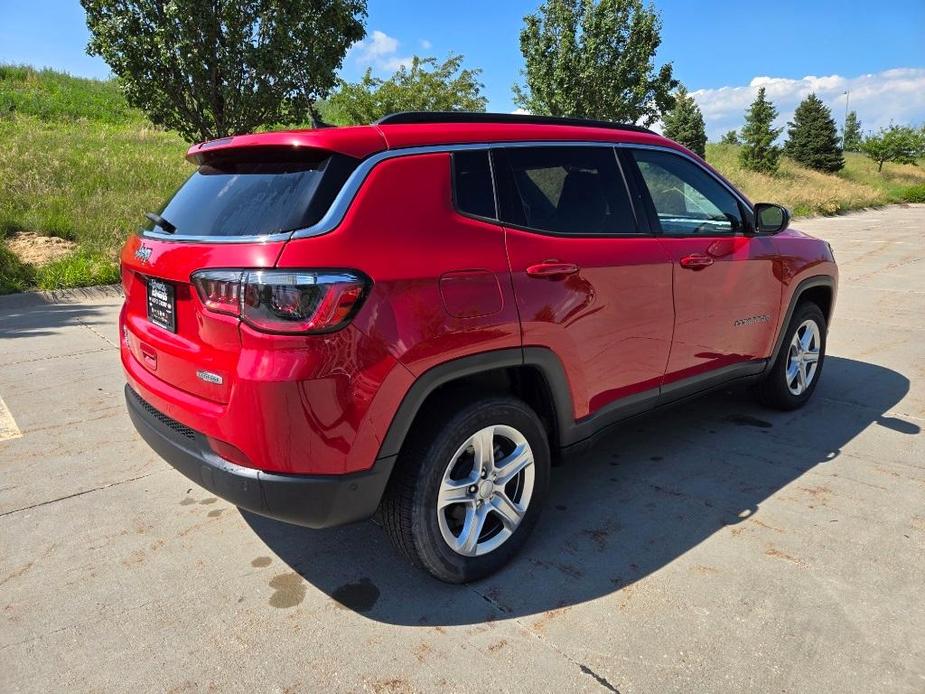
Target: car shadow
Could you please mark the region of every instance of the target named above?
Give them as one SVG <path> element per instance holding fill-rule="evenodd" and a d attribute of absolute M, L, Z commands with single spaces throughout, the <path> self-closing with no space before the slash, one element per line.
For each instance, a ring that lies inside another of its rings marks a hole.
<path fill-rule="evenodd" d="M 67 303 L 54 304 L 34 301 L 27 303 L 0 302 L 0 339 L 57 335 L 63 327 L 75 325 L 103 329 L 108 328 L 112 322 L 111 313 L 106 305 Z"/>
<path fill-rule="evenodd" d="M 919 426 L 886 414 L 909 390 L 909 379 L 887 368 L 829 355 L 814 399 L 799 412 L 772 412 L 757 405 L 745 387 L 721 392 L 626 422 L 581 458 L 555 468 L 546 509 L 529 543 L 505 570 L 468 587 L 448 586 L 411 567 L 390 547 L 383 531 L 373 521 L 325 531 L 312 531 L 242 512 L 246 522 L 276 556 L 302 577 L 342 605 L 380 622 L 407 625 L 460 625 L 535 614 L 588 601 L 616 591 L 660 569 L 727 526 L 739 524 L 758 512 L 762 501 L 816 466 L 836 464 L 843 447 L 871 424 L 907 434 L 919 433 Z"/>

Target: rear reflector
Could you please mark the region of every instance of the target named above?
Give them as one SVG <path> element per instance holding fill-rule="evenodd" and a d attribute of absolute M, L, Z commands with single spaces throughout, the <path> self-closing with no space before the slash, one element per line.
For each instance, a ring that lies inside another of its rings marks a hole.
<path fill-rule="evenodd" d="M 204 307 L 210 311 L 239 316 L 244 322 L 261 331 L 277 333 L 323 333 L 339 329 L 349 321 L 361 304 L 368 287 L 368 280 L 358 273 L 346 271 L 284 270 L 251 271 L 245 270 L 210 270 L 194 273 L 191 278 Z"/>
<path fill-rule="evenodd" d="M 238 448 L 226 442 L 207 436 L 206 439 L 211 450 L 222 458 L 234 464 L 246 467 L 253 468 L 254 466 L 245 454 Z"/>

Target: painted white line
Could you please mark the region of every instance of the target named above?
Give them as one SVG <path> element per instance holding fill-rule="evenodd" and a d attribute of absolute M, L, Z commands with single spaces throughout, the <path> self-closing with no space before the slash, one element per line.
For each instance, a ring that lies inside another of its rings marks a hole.
<path fill-rule="evenodd" d="M 22 437 L 22 434 L 9 410 L 0 396 L 0 441 L 18 438 Z"/>

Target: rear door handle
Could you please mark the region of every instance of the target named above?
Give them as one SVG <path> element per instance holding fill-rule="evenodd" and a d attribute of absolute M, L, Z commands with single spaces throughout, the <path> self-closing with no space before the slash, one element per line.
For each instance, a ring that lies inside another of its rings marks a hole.
<path fill-rule="evenodd" d="M 142 354 L 145 363 L 149 366 L 152 371 L 157 369 L 157 354 L 155 350 L 143 343 L 139 343 L 140 350 Z"/>
<path fill-rule="evenodd" d="M 577 273 L 579 269 L 577 265 L 569 263 L 562 263 L 550 260 L 527 267 L 526 272 L 528 276 L 539 278 L 553 278 L 563 277 Z"/>
<path fill-rule="evenodd" d="M 695 270 L 700 270 L 706 268 L 714 263 L 714 259 L 707 255 L 696 253 L 684 257 L 680 260 L 680 264 L 683 268 Z"/>

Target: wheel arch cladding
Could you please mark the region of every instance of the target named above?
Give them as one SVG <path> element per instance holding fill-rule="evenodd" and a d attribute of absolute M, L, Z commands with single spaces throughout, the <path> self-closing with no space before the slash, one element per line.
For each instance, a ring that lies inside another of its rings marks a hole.
<path fill-rule="evenodd" d="M 488 394 L 504 393 L 513 395 L 525 401 L 538 414 L 546 429 L 552 451 L 564 444 L 563 434 L 571 428 L 572 405 L 564 370 L 558 358 L 547 348 L 512 348 L 492 351 L 455 359 L 431 368 L 416 380 L 403 399 L 388 429 L 380 449 L 379 458 L 397 454 L 400 450 L 419 415 L 431 411 L 438 400 L 462 389 Z"/>
<path fill-rule="evenodd" d="M 831 284 L 819 283 L 808 287 L 799 294 L 798 301 L 810 301 L 818 306 L 822 312 L 825 318 L 827 323 L 831 321 L 831 315 L 833 307 L 833 296 L 834 292 Z"/>
<path fill-rule="evenodd" d="M 769 371 L 773 366 L 781 348 L 786 332 L 797 306 L 801 300 L 808 299 L 816 303 L 823 300 L 827 297 L 827 307 L 820 305 L 827 322 L 827 329 L 834 303 L 835 279 L 829 275 L 816 275 L 801 280 L 792 293 L 787 309 L 779 326 L 771 354 L 765 372 Z"/>

